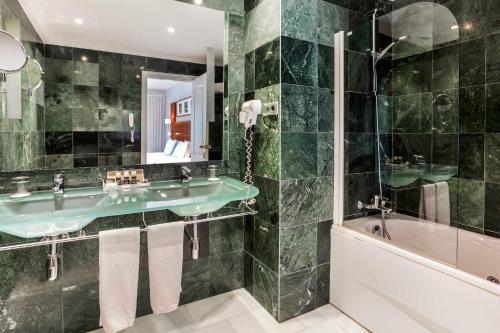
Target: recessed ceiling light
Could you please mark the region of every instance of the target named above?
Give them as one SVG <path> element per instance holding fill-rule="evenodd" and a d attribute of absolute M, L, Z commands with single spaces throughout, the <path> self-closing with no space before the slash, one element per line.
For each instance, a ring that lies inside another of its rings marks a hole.
<path fill-rule="evenodd" d="M 457 25 L 453 25 L 449 28 L 452 30 L 460 29 L 459 28 L 459 26 Z"/>
<path fill-rule="evenodd" d="M 83 55 L 81 57 L 81 61 L 83 62 L 87 62 L 88 60 L 87 56 Z"/>
<path fill-rule="evenodd" d="M 79 25 L 82 25 L 83 23 L 83 19 L 79 18 L 75 18 L 74 22 Z"/>
<path fill-rule="evenodd" d="M 194 0 L 194 2 L 196 5 L 200 5 L 204 2 L 201 0 Z"/>
<path fill-rule="evenodd" d="M 473 28 L 473 24 L 470 22 L 466 22 L 464 25 L 464 29 L 467 30 L 472 30 Z"/>
<path fill-rule="evenodd" d="M 175 28 L 171 26 L 170 25 L 167 29 L 168 32 L 170 33 L 174 33 L 175 32 Z"/>

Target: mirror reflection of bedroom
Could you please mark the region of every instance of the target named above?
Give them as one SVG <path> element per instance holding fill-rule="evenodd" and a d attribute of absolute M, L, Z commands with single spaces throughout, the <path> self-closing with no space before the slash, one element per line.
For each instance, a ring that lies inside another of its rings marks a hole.
<path fill-rule="evenodd" d="M 214 126 L 222 121 L 223 83 L 217 83 L 209 88 L 208 80 L 209 74 L 205 73 L 197 77 L 193 76 L 166 74 L 144 72 L 143 77 L 143 88 L 146 92 L 146 120 L 147 128 L 145 132 L 147 136 L 146 141 L 146 164 L 180 163 L 213 160 L 219 158 L 216 147 L 222 146 L 222 142 L 218 143 L 217 134 L 220 130 Z"/>

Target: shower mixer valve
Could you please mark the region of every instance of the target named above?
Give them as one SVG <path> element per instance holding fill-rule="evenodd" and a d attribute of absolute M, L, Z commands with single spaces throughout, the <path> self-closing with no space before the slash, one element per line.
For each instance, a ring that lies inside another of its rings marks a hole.
<path fill-rule="evenodd" d="M 365 204 L 361 201 L 358 201 L 358 209 L 378 210 L 384 213 L 391 213 L 392 211 L 392 205 L 389 199 L 383 197 L 379 195 L 375 195 L 370 204 Z"/>

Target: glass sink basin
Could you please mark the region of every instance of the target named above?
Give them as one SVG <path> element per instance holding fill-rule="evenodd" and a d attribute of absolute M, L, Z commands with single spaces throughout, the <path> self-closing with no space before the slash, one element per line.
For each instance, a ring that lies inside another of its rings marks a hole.
<path fill-rule="evenodd" d="M 54 196 L 52 192 L 33 192 L 30 197 L 19 199 L 10 198 L 10 195 L 0 195 L 0 231 L 20 237 L 27 238 L 59 235 L 80 230 L 98 217 L 112 216 L 167 209 L 180 216 L 197 216 L 217 211 L 232 201 L 239 201 L 255 197 L 260 192 L 257 188 L 228 177 L 222 177 L 216 181 L 201 179 L 191 180 L 189 186 L 183 185 L 178 181 L 151 182 L 152 186 L 126 190 L 105 190 L 98 188 L 68 189 L 63 196 Z"/>
<path fill-rule="evenodd" d="M 423 174 L 422 179 L 425 181 L 433 183 L 447 181 L 454 177 L 458 172 L 458 166 L 437 165 L 433 165 Z"/>
<path fill-rule="evenodd" d="M 418 180 L 424 172 L 424 168 L 414 167 L 410 167 L 406 165 L 392 165 L 391 168 L 384 171 L 384 184 L 392 187 L 397 188 L 407 186 Z"/>

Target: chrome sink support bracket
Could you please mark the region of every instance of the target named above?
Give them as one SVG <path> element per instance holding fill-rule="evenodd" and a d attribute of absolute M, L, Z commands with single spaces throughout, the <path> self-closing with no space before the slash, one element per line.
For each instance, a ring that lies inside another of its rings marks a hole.
<path fill-rule="evenodd" d="M 100 238 L 98 234 L 86 235 L 85 231 L 81 230 L 77 232 L 77 236 L 72 236 L 65 234 L 60 237 L 55 236 L 51 237 L 43 237 L 40 241 L 0 246 L 0 252 L 44 246 L 51 246 L 54 244 L 59 244 L 96 239 Z M 249 211 L 242 212 L 221 216 L 211 216 L 206 218 L 190 220 L 190 218 L 186 218 L 183 222 L 187 225 L 195 225 L 202 223 L 223 220 L 246 216 L 253 215 L 257 215 L 257 211 L 249 208 Z M 145 227 L 140 229 L 141 232 L 147 232 L 149 228 Z M 61 247 L 57 248 L 57 252 L 60 252 Z M 195 237 L 190 237 L 191 239 Z"/>
<path fill-rule="evenodd" d="M 198 217 L 196 216 L 192 216 L 191 219 L 188 217 L 185 218 L 186 222 L 190 221 L 193 226 L 193 233 L 191 236 L 188 231 L 188 234 L 190 239 L 192 255 L 192 259 L 195 260 L 199 259 L 199 255 L 200 243 L 198 235 Z"/>

